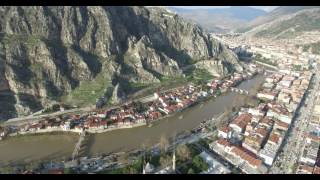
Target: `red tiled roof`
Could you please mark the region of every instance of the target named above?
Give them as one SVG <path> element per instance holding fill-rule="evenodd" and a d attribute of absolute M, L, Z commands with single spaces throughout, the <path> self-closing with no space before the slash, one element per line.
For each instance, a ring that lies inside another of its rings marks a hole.
<path fill-rule="evenodd" d="M 100 125 L 106 125 L 107 123 L 107 121 L 102 121 L 101 120 Z"/>
<path fill-rule="evenodd" d="M 301 164 L 298 168 L 303 171 L 306 172 L 312 173 L 313 171 L 313 167 L 312 167 L 308 165 Z"/>
<path fill-rule="evenodd" d="M 280 127 L 288 129 L 289 128 L 289 124 L 286 123 L 278 120 L 276 120 L 275 123 L 275 125 L 280 126 Z"/>
<path fill-rule="evenodd" d="M 231 145 L 226 139 L 220 138 L 222 139 L 217 140 L 217 143 L 223 146 L 230 146 Z"/>
<path fill-rule="evenodd" d="M 263 118 L 260 122 L 260 123 L 269 124 L 267 125 L 272 125 L 274 121 L 273 120 L 271 117 L 267 117 L 267 116 Z"/>
<path fill-rule="evenodd" d="M 231 131 L 231 128 L 227 126 L 223 126 L 219 128 L 219 131 L 221 131 L 225 133 L 227 133 Z"/>
<path fill-rule="evenodd" d="M 313 174 L 320 174 L 320 167 L 316 166 L 313 171 Z"/>
<path fill-rule="evenodd" d="M 64 172 L 64 170 L 62 169 L 50 169 L 49 171 L 48 169 L 48 174 L 63 174 Z"/>
<path fill-rule="evenodd" d="M 266 137 L 268 133 L 268 131 L 264 128 L 257 128 L 255 132 L 263 137 Z"/>
<path fill-rule="evenodd" d="M 274 142 L 274 143 L 278 144 L 279 140 L 280 140 L 280 136 L 274 133 L 272 133 L 269 138 L 268 141 Z"/>
<path fill-rule="evenodd" d="M 262 163 L 262 161 L 261 160 L 254 157 L 250 155 L 250 154 L 238 147 L 232 147 L 234 148 L 230 151 L 232 152 L 249 163 L 250 164 L 254 166 L 258 166 L 257 167 L 261 165 Z"/>
<path fill-rule="evenodd" d="M 320 141 L 320 137 L 310 134 L 309 133 L 307 137 L 315 141 Z"/>
<path fill-rule="evenodd" d="M 252 117 L 252 115 L 248 113 L 243 113 L 245 114 L 242 114 L 236 118 L 230 123 L 233 124 L 234 124 L 242 128 L 243 129 L 245 128 L 247 124 L 251 121 Z"/>

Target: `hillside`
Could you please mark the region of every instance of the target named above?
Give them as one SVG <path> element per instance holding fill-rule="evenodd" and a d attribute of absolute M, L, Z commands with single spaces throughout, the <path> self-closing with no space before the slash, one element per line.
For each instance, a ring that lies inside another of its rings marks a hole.
<path fill-rule="evenodd" d="M 55 102 L 62 102 L 70 105 L 87 106 L 96 103 L 97 99 L 104 97 L 103 101 L 110 103 L 117 103 L 138 90 L 173 79 L 187 75 L 192 76 L 192 72 L 184 72 L 184 66 L 196 66 L 199 61 L 215 61 L 214 65 L 206 67 L 212 75 L 225 75 L 235 70 L 243 71 L 235 54 L 218 41 L 214 39 L 199 27 L 182 19 L 181 17 L 162 8 L 152 7 L 148 8 L 142 7 L 39 7 L 7 7 L 1 6 L 0 11 L 0 84 L 4 84 L 0 90 L 0 120 L 23 115 L 27 115 Z"/>
<path fill-rule="evenodd" d="M 319 6 L 282 6 L 275 9 L 264 15 L 258 17 L 252 20 L 248 23 L 243 26 L 238 28 L 236 31 L 239 32 L 246 32 L 260 25 L 262 25 L 278 19 L 287 15 L 293 14 L 298 12 L 302 10 L 317 8 L 319 8 Z"/>
<path fill-rule="evenodd" d="M 295 13 L 291 14 L 284 15 L 269 22 L 258 26 L 248 31 L 243 35 L 247 36 L 251 36 L 267 38 L 274 38 L 278 39 L 287 38 L 294 38 L 304 33 L 305 32 L 316 31 L 320 30 L 320 8 L 316 8 L 312 9 L 307 9 L 301 10 Z"/>
<path fill-rule="evenodd" d="M 241 26 L 258 17 L 266 14 L 265 11 L 249 7 L 243 6 L 233 6 L 229 8 L 213 9 L 186 9 L 174 7 L 169 7 L 171 10 L 176 12 L 183 17 L 187 19 L 191 20 L 211 32 L 220 33 L 225 33 L 235 29 Z"/>

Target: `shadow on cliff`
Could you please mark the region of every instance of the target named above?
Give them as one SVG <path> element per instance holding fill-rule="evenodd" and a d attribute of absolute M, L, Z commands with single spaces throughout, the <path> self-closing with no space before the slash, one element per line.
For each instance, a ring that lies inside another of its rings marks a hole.
<path fill-rule="evenodd" d="M 134 36 L 139 41 L 143 36 L 147 36 L 152 43 L 146 45 L 156 50 L 160 57 L 163 62 L 164 58 L 160 53 L 163 53 L 170 58 L 177 62 L 178 66 L 181 68 L 185 66 L 190 64 L 193 60 L 185 51 L 179 50 L 173 46 L 169 39 L 164 31 L 160 29 L 159 25 L 154 24 L 149 18 L 149 10 L 143 10 L 137 15 L 133 8 L 127 7 L 119 7 L 115 8 L 109 7 L 105 7 L 106 11 L 111 14 L 113 20 L 110 25 L 114 33 L 115 37 L 118 37 L 121 47 L 121 52 L 119 53 L 117 61 L 122 67 L 120 76 L 115 77 L 113 85 L 119 81 L 123 88 L 129 86 L 128 78 L 133 75 L 135 71 L 132 67 L 125 65 L 124 60 L 123 54 L 128 50 L 128 46 L 127 41 L 130 36 Z M 162 74 L 152 69 L 153 68 L 148 65 L 146 57 L 142 62 L 144 69 L 159 79 L 160 79 L 164 76 Z M 117 34 L 117 29 L 122 28 L 127 29 L 126 34 Z M 163 23 L 167 23 L 165 18 Z"/>
<path fill-rule="evenodd" d="M 16 100 L 12 91 L 1 91 L 0 94 L 0 121 L 5 120 L 16 117 L 17 116 L 17 112 L 14 105 L 15 105 L 17 101 Z"/>
<path fill-rule="evenodd" d="M 93 74 L 95 76 L 99 73 L 101 72 L 102 65 L 100 61 L 99 62 L 99 57 L 91 53 L 87 52 L 86 52 L 79 47 L 80 46 L 73 45 L 72 48 L 74 50 L 83 58 L 83 60 L 87 65 L 89 69 Z"/>

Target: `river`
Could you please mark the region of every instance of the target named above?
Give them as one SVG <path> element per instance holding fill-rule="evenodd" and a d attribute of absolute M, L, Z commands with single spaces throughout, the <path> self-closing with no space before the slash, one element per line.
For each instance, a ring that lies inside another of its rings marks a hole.
<path fill-rule="evenodd" d="M 241 106 L 245 102 L 236 101 L 237 97 L 244 96 L 230 92 L 216 98 L 202 103 L 178 113 L 173 116 L 163 119 L 154 123 L 152 127 L 148 127 L 146 126 L 128 129 L 117 130 L 105 133 L 90 135 L 87 144 L 85 155 L 97 155 L 103 153 L 107 153 L 132 150 L 143 146 L 143 144 L 147 146 L 158 143 L 161 136 L 171 137 L 177 134 L 196 127 L 203 121 L 223 113 L 226 109 L 230 109 L 234 106 Z M 76 142 L 76 138 L 72 135 L 37 135 L 39 136 L 27 137 L 17 137 L 17 139 L 13 138 L 0 142 L 0 164 L 9 162 L 38 160 L 42 158 L 49 159 L 70 157 Z M 253 79 L 242 82 L 238 87 L 242 89 L 249 90 L 250 95 L 256 93 L 257 85 L 263 82 L 264 78 L 262 75 L 256 75 Z"/>
<path fill-rule="evenodd" d="M 74 146 L 76 143 L 79 135 L 73 134 L 43 134 L 41 135 L 29 135 L 17 137 L 12 137 L 0 142 L 0 167 L 4 165 L 12 164 L 24 164 L 36 161 L 56 159 L 57 160 L 67 160 L 71 155 L 73 151 Z"/>

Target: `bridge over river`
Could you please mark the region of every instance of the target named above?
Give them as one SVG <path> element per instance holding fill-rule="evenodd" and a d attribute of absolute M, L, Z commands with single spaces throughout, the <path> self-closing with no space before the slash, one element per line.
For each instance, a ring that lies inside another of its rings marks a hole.
<path fill-rule="evenodd" d="M 72 154 L 72 160 L 74 161 L 76 159 L 79 154 L 79 152 L 81 149 L 83 141 L 85 140 L 86 132 L 84 129 L 80 134 L 80 136 L 76 145 Z"/>

